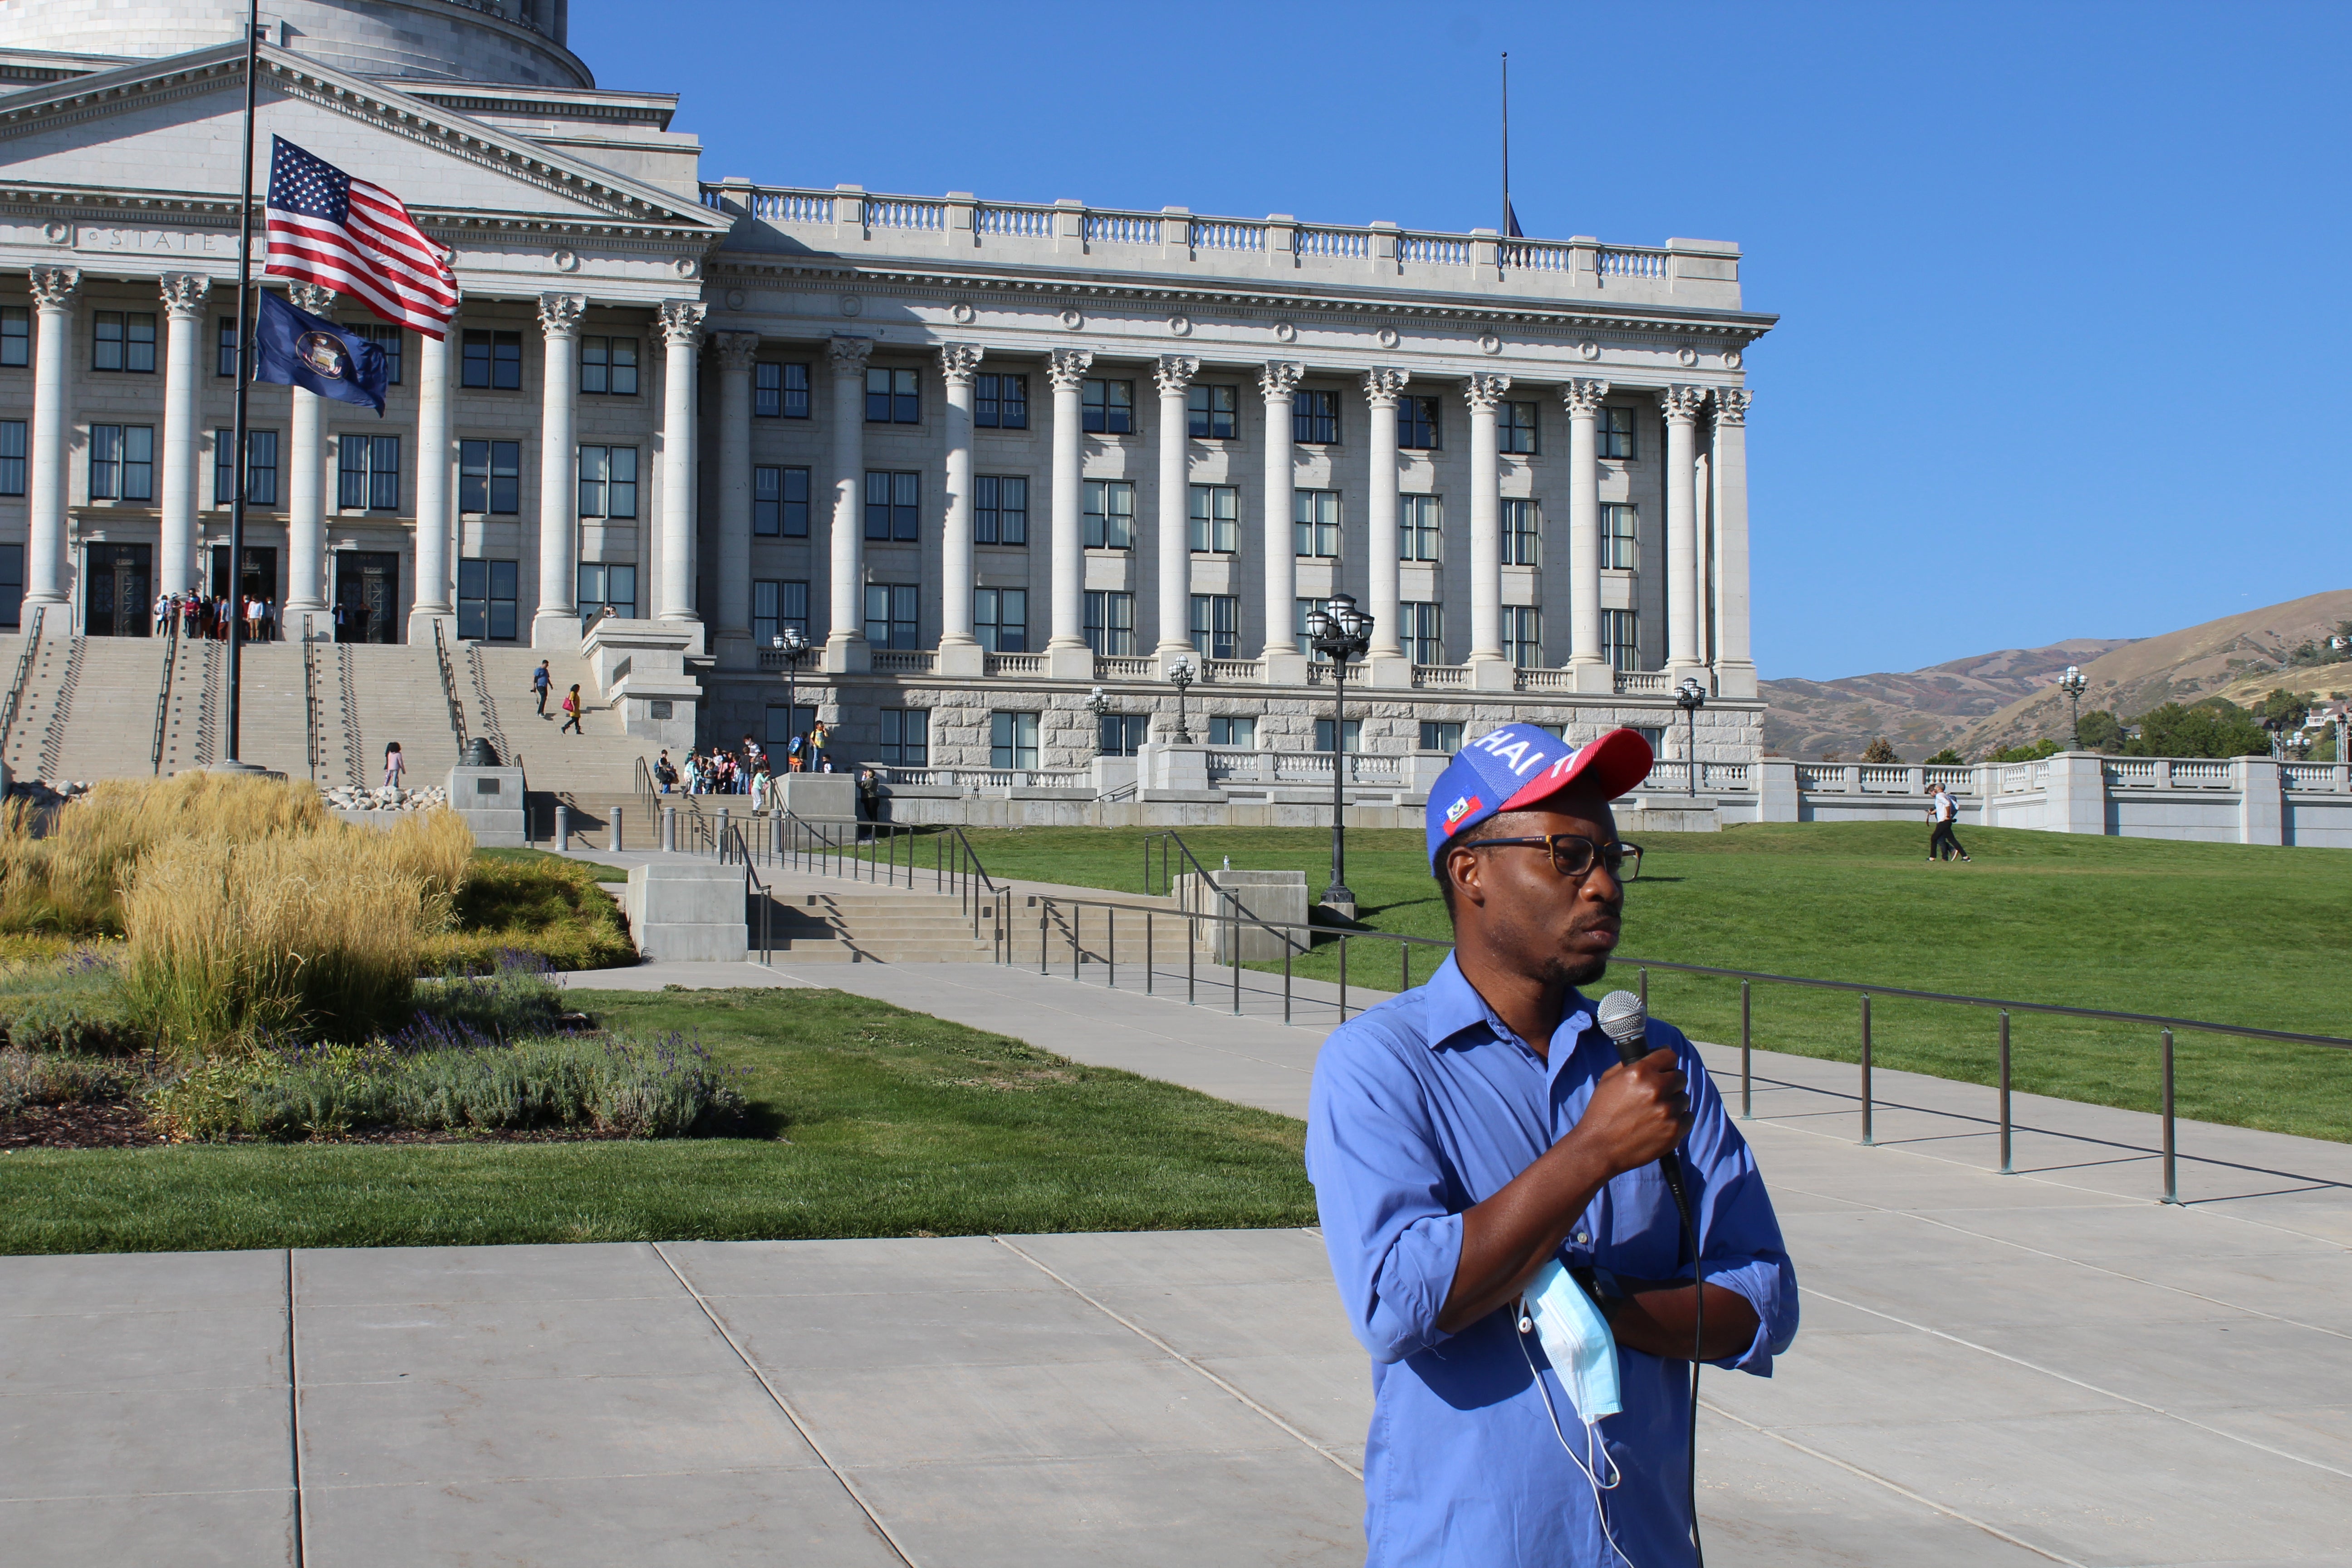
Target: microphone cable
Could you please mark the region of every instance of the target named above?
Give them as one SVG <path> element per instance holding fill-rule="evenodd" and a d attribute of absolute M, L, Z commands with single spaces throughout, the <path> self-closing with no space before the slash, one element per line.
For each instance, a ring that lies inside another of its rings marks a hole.
<path fill-rule="evenodd" d="M 1689 1382 L 1689 1401 L 1686 1458 L 1686 1498 L 1690 1524 L 1690 1537 L 1696 1556 L 1696 1568 L 1704 1568 L 1704 1553 L 1696 1497 L 1696 1447 L 1701 1362 L 1704 1341 L 1704 1281 L 1700 1251 L 1693 1216 L 1683 1184 L 1678 1181 L 1668 1184 L 1680 1221 L 1683 1236 L 1689 1245 L 1694 1266 L 1694 1334 Z M 1669 1158 L 1680 1159 L 1678 1151 Z"/>

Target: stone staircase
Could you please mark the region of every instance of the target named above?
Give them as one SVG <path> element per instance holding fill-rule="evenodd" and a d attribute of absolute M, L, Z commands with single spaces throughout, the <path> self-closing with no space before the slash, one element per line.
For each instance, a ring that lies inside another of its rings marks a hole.
<path fill-rule="evenodd" d="M 157 772 L 166 776 L 185 770 L 205 767 L 218 760 L 226 731 L 226 646 L 208 639 L 184 639 L 176 645 L 166 706 L 164 749 Z"/>
<path fill-rule="evenodd" d="M 772 889 L 773 952 L 776 963 L 992 963 L 1003 956 L 994 927 L 1002 906 L 983 896 L 977 921 L 961 899 L 953 895 L 756 868 Z M 1012 962 L 1034 966 L 1038 962 L 1041 928 L 1046 963 L 1055 973 L 1068 973 L 1075 918 L 1080 966 L 1108 962 L 1181 967 L 1186 958 L 1185 923 L 1169 900 L 1099 893 L 1167 915 L 1150 921 L 1149 950 L 1144 915 L 1123 908 L 1113 920 L 1105 909 L 1041 903 L 1034 894 L 1015 888 L 1010 900 Z M 1204 930 L 1195 958 L 1203 969 L 1209 966 L 1209 940 Z"/>
<path fill-rule="evenodd" d="M 403 747 L 409 787 L 428 787 L 445 783 L 447 770 L 458 762 L 459 750 L 435 647 L 427 645 L 331 644 L 320 648 L 329 657 L 321 668 L 322 707 L 339 704 L 350 730 L 344 751 L 356 750 L 361 784 L 372 787 L 383 783 L 383 758 L 387 742 L 396 742 Z M 325 675 L 331 672 L 333 691 L 330 694 Z"/>
<path fill-rule="evenodd" d="M 44 730 L 43 763 L 37 771 L 43 779 L 89 781 L 110 777 L 152 776 L 154 766 L 152 746 L 159 689 L 163 672 L 167 639 L 126 637 L 72 640 L 68 648 L 45 649 L 54 668 L 57 653 L 63 652 L 68 661 L 69 681 L 58 688 Z M 15 776 L 25 777 L 12 746 L 9 762 Z M 44 640 L 66 645 L 68 638 Z"/>
<path fill-rule="evenodd" d="M 501 757 L 520 752 L 531 794 L 577 803 L 575 818 L 589 797 L 625 802 L 635 786 L 635 763 L 641 755 L 649 762 L 660 750 L 654 742 L 626 735 L 622 713 L 600 700 L 588 660 L 576 653 L 469 644 L 457 669 L 473 732 L 509 738 Z M 578 734 L 562 734 L 560 703 L 567 688 L 578 682 L 588 705 Z M 538 716 L 530 684 L 531 673 L 542 658 L 548 659 L 553 685 L 544 720 Z"/>

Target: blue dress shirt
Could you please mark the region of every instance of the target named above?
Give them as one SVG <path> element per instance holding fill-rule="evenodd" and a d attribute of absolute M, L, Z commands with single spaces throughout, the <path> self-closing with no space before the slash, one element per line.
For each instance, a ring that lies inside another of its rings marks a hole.
<path fill-rule="evenodd" d="M 1602 1528 L 1636 1568 L 1677 1568 L 1695 1560 L 1687 1533 L 1688 1364 L 1618 1347 L 1623 1412 L 1601 1418 L 1597 1432 L 1622 1480 L 1601 1501 L 1555 1433 L 1543 1392 L 1581 1458 L 1586 1428 L 1535 1336 L 1517 1332 L 1515 1303 L 1450 1336 L 1436 1326 L 1461 1256 L 1462 1212 L 1500 1190 L 1576 1124 L 1601 1074 L 1620 1058 L 1575 994 L 1543 1059 L 1496 1016 L 1449 956 L 1430 982 L 1343 1024 L 1322 1047 L 1313 1079 L 1306 1158 L 1336 1279 L 1355 1334 L 1371 1354 L 1375 1405 L 1366 1451 L 1368 1563 L 1372 1565 L 1620 1565 Z M 1760 1326 L 1746 1351 L 1716 1365 L 1765 1375 L 1796 1334 L 1797 1283 L 1761 1177 L 1696 1054 L 1678 1029 L 1652 1021 L 1649 1045 L 1675 1048 L 1687 1076 L 1694 1124 L 1681 1151 L 1706 1278 L 1752 1304 Z M 1612 1178 L 1572 1228 L 1559 1257 L 1640 1279 L 1690 1278 L 1678 1216 L 1655 1164 Z"/>

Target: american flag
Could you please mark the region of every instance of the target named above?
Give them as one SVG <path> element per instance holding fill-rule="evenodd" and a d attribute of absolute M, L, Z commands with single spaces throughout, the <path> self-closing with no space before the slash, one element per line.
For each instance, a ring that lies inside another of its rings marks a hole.
<path fill-rule="evenodd" d="M 318 284 L 361 299 L 381 318 L 441 340 L 457 302 L 457 281 L 440 247 L 419 230 L 398 198 L 382 187 L 350 175 L 281 137 L 274 136 L 271 172 L 267 200 L 268 273 Z"/>

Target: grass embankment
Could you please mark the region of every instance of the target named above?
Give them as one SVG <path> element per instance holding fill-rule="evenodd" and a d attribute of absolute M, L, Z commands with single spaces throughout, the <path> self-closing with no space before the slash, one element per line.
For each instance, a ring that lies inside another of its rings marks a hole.
<path fill-rule="evenodd" d="M 19 1151 L 0 1158 L 0 1252 L 41 1252 L 830 1237 L 1307 1225 L 1315 1218 L 1298 1122 L 1125 1073 L 1079 1066 L 1010 1040 L 843 993 L 799 991 L 569 994 L 608 1028 L 643 1038 L 679 1030 L 731 1068 L 748 1106 L 748 1136 L 680 1141 L 522 1144 L 184 1146 L 131 1150 Z"/>
<path fill-rule="evenodd" d="M 2231 846 L 1963 828 L 1973 864 L 1927 864 L 1925 824 L 1753 825 L 1714 835 L 1645 835 L 1643 879 L 1629 890 L 1624 952 L 1643 957 L 1790 975 L 2185 1017 L 2352 1038 L 2352 994 L 2344 978 L 2352 946 L 2352 851 Z M 2186 1117 L 2352 1141 L 2352 1053 L 2187 1033 L 2177 1036 L 2178 1109 Z M 2021 1014 L 2012 1016 L 2013 1082 L 2023 1090 L 2147 1111 L 2159 1108 L 2156 1031 Z M 1990 1011 L 1874 998 L 1873 1058 L 1879 1065 L 1989 1084 L 1996 1080 L 1997 1019 Z M 991 874 L 1142 892 L 1142 830 L 968 831 Z M 1347 874 L 1363 922 L 1376 929 L 1444 939 L 1449 931 L 1418 832 L 1350 830 Z M 1758 984 L 1754 994 L 1754 1041 L 1759 1047 L 1843 1061 L 1859 1058 L 1858 1003 L 1853 995 Z M 1305 870 L 1311 893 L 1329 880 L 1328 830 L 1200 829 L 1184 836 L 1204 864 Z M 1653 1008 L 1703 1039 L 1738 1039 L 1738 982 L 1651 972 Z M 1351 943 L 1350 979 L 1392 989 L 1397 971 L 1392 943 Z M 1337 978 L 1337 943 L 1327 940 L 1297 965 L 1301 975 Z M 1440 955 L 1418 950 L 1414 975 L 1424 979 Z M 1633 985 L 1633 967 L 1621 962 L 1606 984 Z"/>
<path fill-rule="evenodd" d="M 531 849 L 478 848 L 475 850 L 455 903 L 451 929 L 425 940 L 423 967 L 429 973 L 446 973 L 487 971 L 504 948 L 536 953 L 562 971 L 633 965 L 636 956 L 613 893 L 603 884 L 615 877 L 615 868 Z"/>

